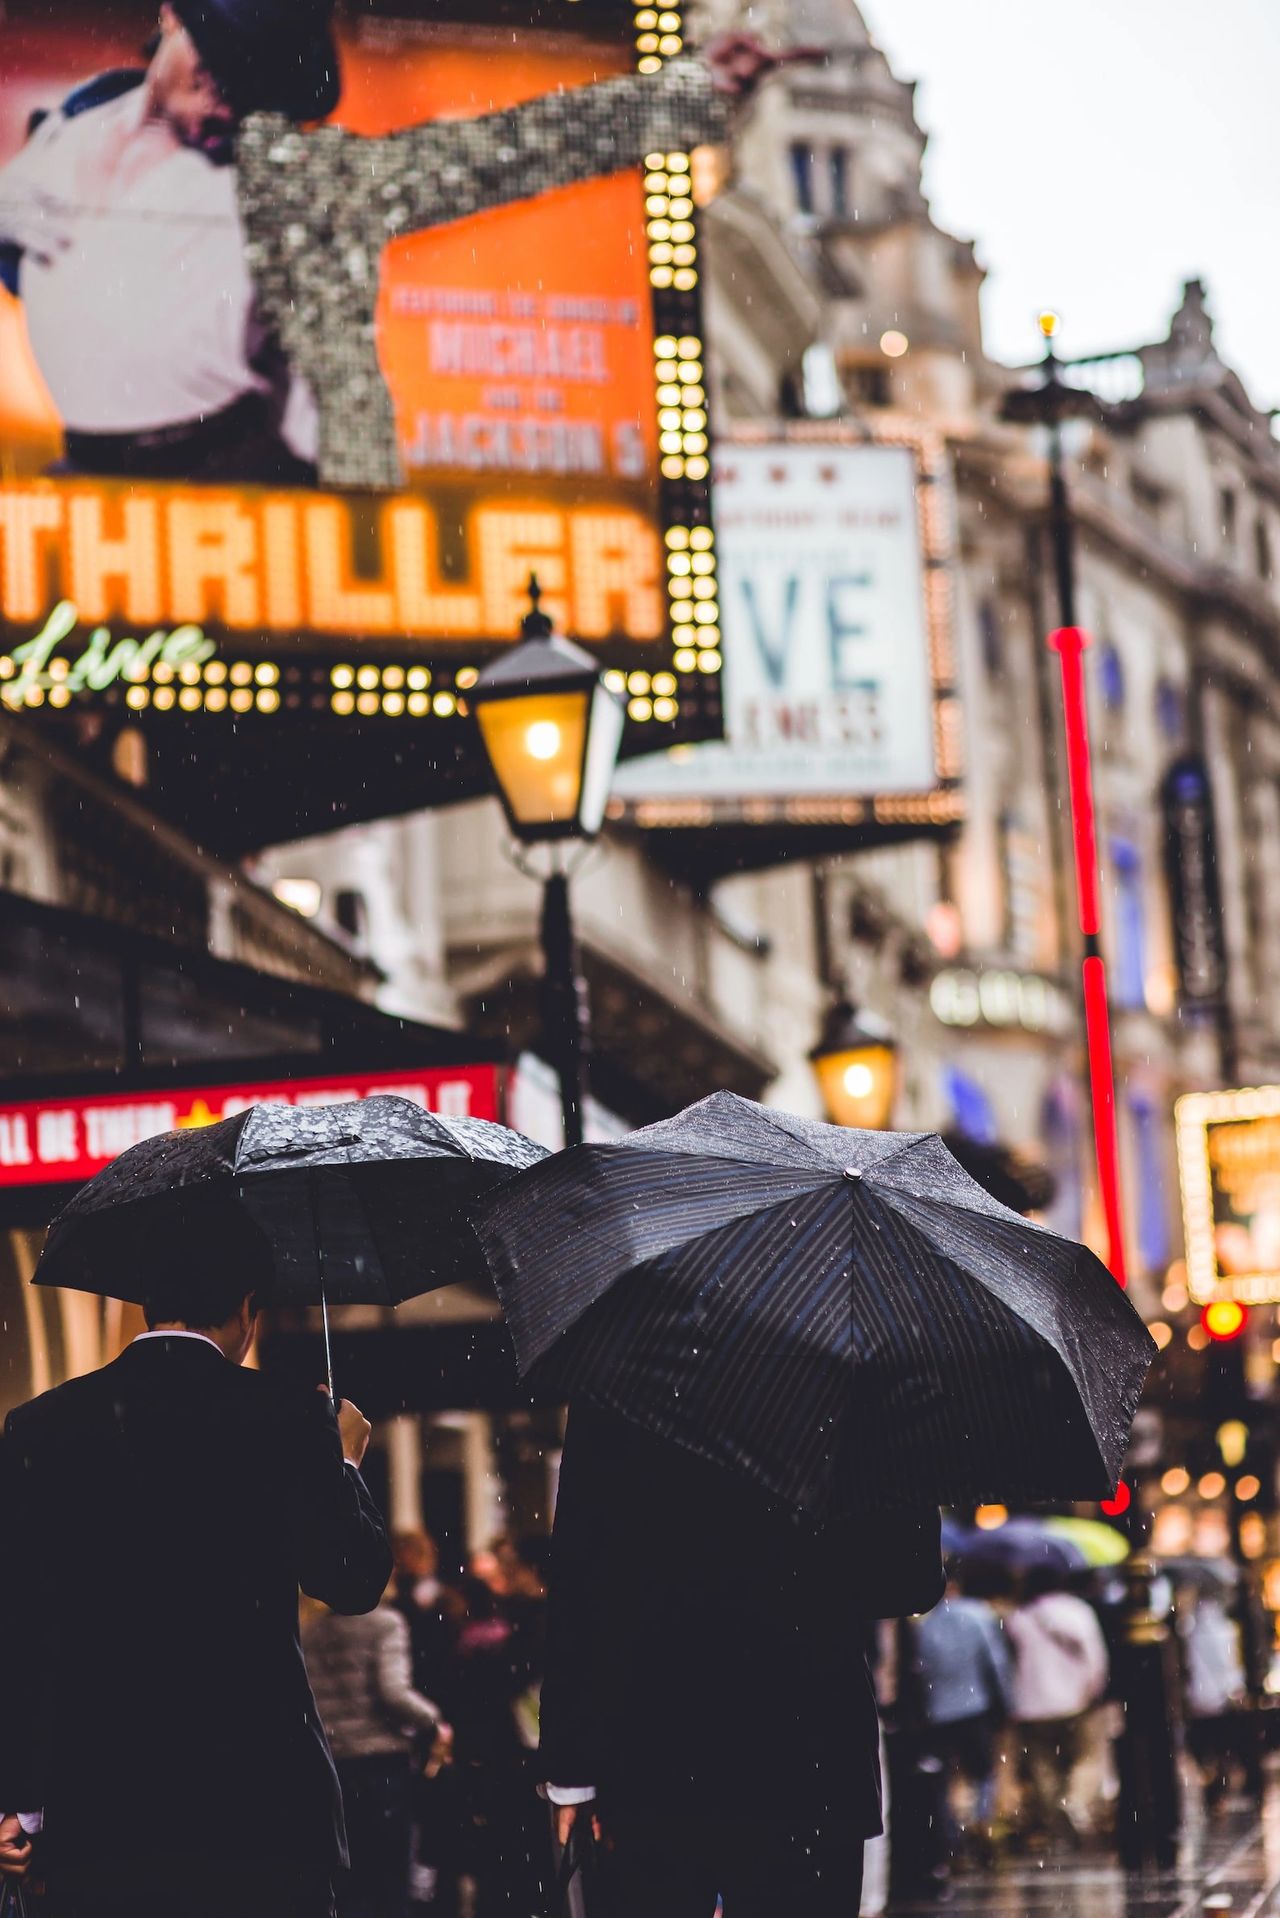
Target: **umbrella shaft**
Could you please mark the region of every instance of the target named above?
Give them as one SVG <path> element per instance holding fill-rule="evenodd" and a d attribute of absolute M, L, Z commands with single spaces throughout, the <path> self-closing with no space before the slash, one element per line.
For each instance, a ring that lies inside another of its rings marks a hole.
<path fill-rule="evenodd" d="M 337 1401 L 334 1392 L 334 1379 L 328 1308 L 322 1284 L 321 1289 L 321 1308 L 327 1379 L 330 1396 L 336 1405 Z"/>

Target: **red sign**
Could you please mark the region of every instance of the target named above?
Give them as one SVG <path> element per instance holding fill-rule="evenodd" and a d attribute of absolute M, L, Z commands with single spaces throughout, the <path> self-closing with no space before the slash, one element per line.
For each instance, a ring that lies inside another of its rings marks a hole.
<path fill-rule="evenodd" d="M 164 1131 L 209 1125 L 263 1102 L 302 1106 L 331 1104 L 380 1094 L 400 1096 L 442 1116 L 499 1119 L 498 1067 L 482 1065 L 216 1086 L 104 1095 L 92 1098 L 39 1101 L 0 1106 L 0 1188 L 87 1180 L 130 1146 Z"/>

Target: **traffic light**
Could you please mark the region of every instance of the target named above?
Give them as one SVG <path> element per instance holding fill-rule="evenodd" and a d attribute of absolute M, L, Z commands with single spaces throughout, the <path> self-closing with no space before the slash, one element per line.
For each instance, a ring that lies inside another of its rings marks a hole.
<path fill-rule="evenodd" d="M 1132 1502 L 1132 1491 L 1127 1482 L 1121 1478 L 1110 1498 L 1100 1501 L 1099 1509 L 1108 1518 L 1119 1517 L 1128 1511 Z"/>
<path fill-rule="evenodd" d="M 1225 1344 L 1240 1338 L 1245 1332 L 1248 1322 L 1248 1308 L 1236 1300 L 1214 1300 L 1202 1308 L 1201 1324 L 1209 1339 L 1219 1344 Z"/>

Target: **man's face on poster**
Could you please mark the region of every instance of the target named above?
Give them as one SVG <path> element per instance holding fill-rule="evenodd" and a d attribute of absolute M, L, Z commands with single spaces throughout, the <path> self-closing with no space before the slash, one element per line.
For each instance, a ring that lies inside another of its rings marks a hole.
<path fill-rule="evenodd" d="M 163 117 L 181 143 L 198 151 L 218 165 L 230 160 L 237 116 L 201 56 L 189 32 L 168 3 L 160 6 L 160 39 L 148 74 L 153 110 Z"/>

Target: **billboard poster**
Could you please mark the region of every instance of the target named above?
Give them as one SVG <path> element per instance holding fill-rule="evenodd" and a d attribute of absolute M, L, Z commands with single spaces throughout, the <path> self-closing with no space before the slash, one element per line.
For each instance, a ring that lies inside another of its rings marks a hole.
<path fill-rule="evenodd" d="M 639 820 L 652 824 L 702 824 L 708 819 L 840 821 L 862 818 L 940 823 L 958 816 L 957 772 L 945 715 L 951 706 L 943 521 L 931 446 L 907 441 L 854 442 L 794 435 L 784 440 L 720 443 L 715 468 L 720 603 L 723 615 L 725 740 L 639 760 L 621 771 L 614 790 Z"/>
<path fill-rule="evenodd" d="M 1280 1300 L 1280 1086 L 1186 1094 L 1176 1104 L 1176 1126 L 1190 1296 L 1200 1305 L 1222 1298 L 1253 1304 Z"/>
<path fill-rule="evenodd" d="M 628 693 L 631 726 L 697 738 L 718 732 L 716 616 L 690 623 L 669 591 L 667 533 L 710 535 L 708 427 L 698 319 L 698 258 L 688 150 L 717 124 L 708 83 L 676 30 L 638 57 L 634 10 L 622 4 L 433 6 L 400 0 L 298 11 L 255 48 L 238 27 L 225 47 L 209 25 L 257 18 L 254 8 L 148 4 L 147 0 L 14 0 L 5 10 L 5 84 L 0 93 L 0 695 L 12 710 L 121 709 L 133 722 L 333 720 L 456 723 L 479 664 L 517 636 L 533 571 L 557 627 L 594 648 Z"/>

